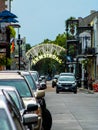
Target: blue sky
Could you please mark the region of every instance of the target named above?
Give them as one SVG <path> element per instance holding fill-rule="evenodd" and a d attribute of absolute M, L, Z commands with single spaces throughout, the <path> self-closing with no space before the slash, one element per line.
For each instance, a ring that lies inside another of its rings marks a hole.
<path fill-rule="evenodd" d="M 79 17 L 83 17 L 83 18 L 90 14 L 91 9 L 92 10 L 94 10 L 98 11 L 98 0 L 13 0 L 11 7 L 11 12 L 17 15 L 18 16 L 17 20 L 18 20 L 20 25 L 21 25 L 20 31 L 21 37 L 26 37 L 26 42 L 28 43 L 32 46 L 36 45 L 44 41 L 44 39 L 46 39 L 55 40 L 56 36 L 65 32 L 65 22 L 69 17 L 73 16 L 77 18 Z"/>

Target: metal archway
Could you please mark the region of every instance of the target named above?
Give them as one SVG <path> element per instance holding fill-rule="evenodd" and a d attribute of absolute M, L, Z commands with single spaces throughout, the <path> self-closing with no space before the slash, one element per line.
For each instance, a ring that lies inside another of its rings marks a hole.
<path fill-rule="evenodd" d="M 64 48 L 54 44 L 41 44 L 36 46 L 35 46 L 30 49 L 26 54 L 27 59 L 30 59 L 28 58 L 32 57 L 31 60 L 31 65 L 34 64 L 35 64 L 42 59 L 47 58 L 51 58 L 55 60 L 60 63 L 62 63 L 62 60 L 58 57 L 61 51 L 65 51 L 65 49 Z"/>

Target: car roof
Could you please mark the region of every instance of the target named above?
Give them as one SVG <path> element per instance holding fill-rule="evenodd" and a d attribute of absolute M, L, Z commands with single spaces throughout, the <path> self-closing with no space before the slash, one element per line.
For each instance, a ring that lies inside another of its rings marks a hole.
<path fill-rule="evenodd" d="M 13 91 L 17 91 L 15 87 L 11 86 L 6 86 L 2 85 L 2 87 L 0 84 L 0 90 L 3 90 L 1 89 L 6 90 Z"/>
<path fill-rule="evenodd" d="M 71 77 L 75 79 L 75 77 L 71 75 L 61 75 L 61 76 L 60 75 L 58 79 L 63 78 L 61 77 L 65 78 L 71 78 Z"/>
<path fill-rule="evenodd" d="M 68 72 L 64 72 L 60 73 L 60 77 L 62 75 L 73 75 L 74 77 L 74 73 Z"/>
<path fill-rule="evenodd" d="M 0 72 L 0 79 L 23 79 L 23 77 L 17 73 L 5 72 L 1 73 L 3 72 Z"/>
<path fill-rule="evenodd" d="M 55 75 L 53 76 L 55 77 L 59 77 L 61 75 L 57 74 Z"/>

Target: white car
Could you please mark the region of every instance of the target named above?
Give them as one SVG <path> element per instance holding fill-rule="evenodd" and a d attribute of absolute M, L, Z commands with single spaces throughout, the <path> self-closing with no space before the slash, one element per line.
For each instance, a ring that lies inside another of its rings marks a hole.
<path fill-rule="evenodd" d="M 38 119 L 38 116 L 34 114 L 30 115 L 32 114 L 24 114 L 22 117 L 22 119 L 20 114 L 15 103 L 9 95 L 9 94 L 4 91 L 5 90 L 0 90 L 0 130 L 28 130 L 30 123 L 31 125 L 36 121 L 37 123 Z"/>
<path fill-rule="evenodd" d="M 11 86 L 15 87 L 19 93 L 25 105 L 26 108 L 28 104 L 38 104 L 38 110 L 37 110 L 32 113 L 36 113 L 38 116 L 38 122 L 35 126 L 34 130 L 41 130 L 42 126 L 42 116 L 40 104 L 37 102 L 33 92 L 31 88 L 28 83 L 22 76 L 15 72 L 6 71 L 4 72 L 0 72 L 0 85 Z M 36 94 L 36 98 L 38 96 L 43 96 L 37 92 Z"/>

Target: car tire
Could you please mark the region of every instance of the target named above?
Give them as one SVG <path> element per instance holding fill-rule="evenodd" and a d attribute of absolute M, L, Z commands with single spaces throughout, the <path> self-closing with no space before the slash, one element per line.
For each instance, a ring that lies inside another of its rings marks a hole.
<path fill-rule="evenodd" d="M 52 87 L 53 89 L 55 85 L 53 84 L 55 83 L 52 83 Z"/>
<path fill-rule="evenodd" d="M 75 93 L 73 94 L 77 94 L 77 90 L 73 92 Z"/>
<path fill-rule="evenodd" d="M 42 130 L 51 130 L 52 124 L 52 117 L 50 112 L 47 108 L 43 110 L 45 111 L 42 112 L 42 120 L 43 118 L 42 124 L 42 128 L 43 126 Z"/>
<path fill-rule="evenodd" d="M 54 85 L 52 85 L 52 88 L 54 88 Z"/>
<path fill-rule="evenodd" d="M 57 95 L 59 92 L 57 88 L 56 91 Z"/>

